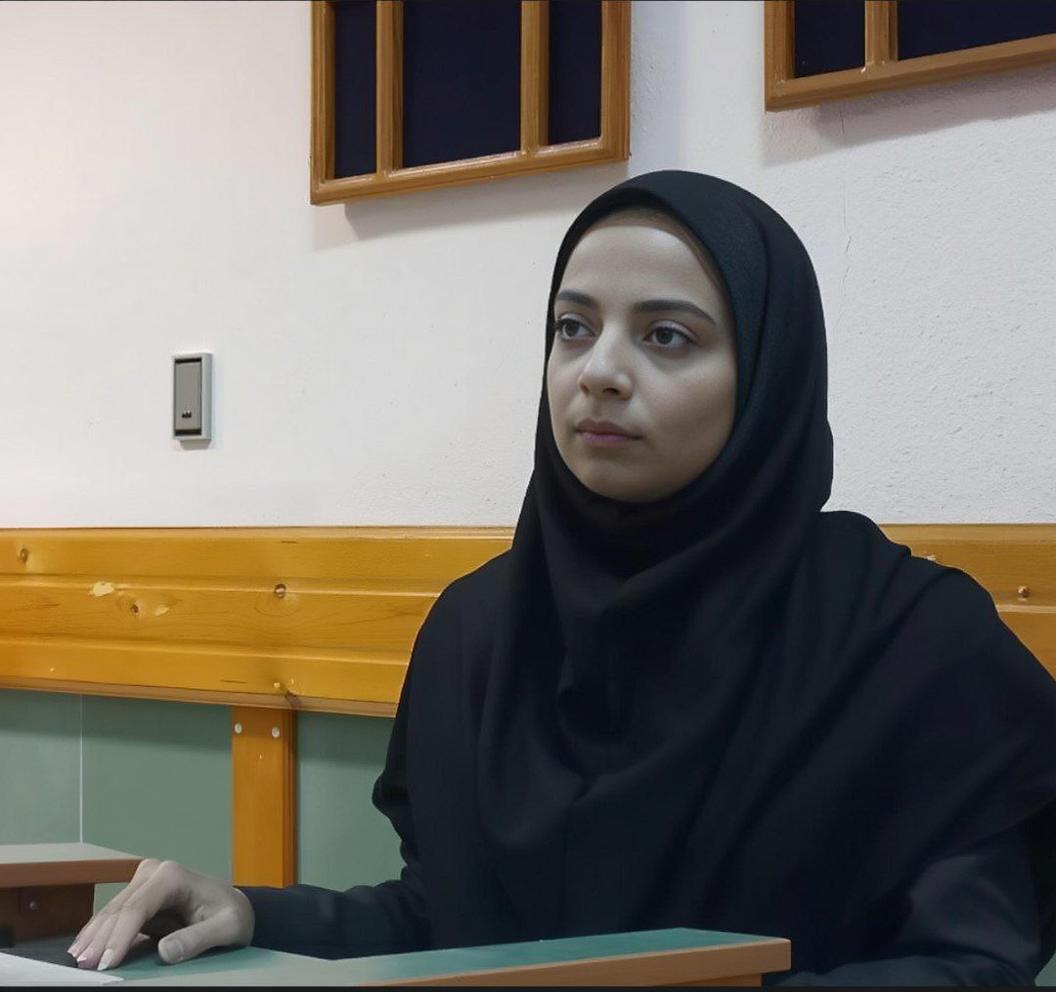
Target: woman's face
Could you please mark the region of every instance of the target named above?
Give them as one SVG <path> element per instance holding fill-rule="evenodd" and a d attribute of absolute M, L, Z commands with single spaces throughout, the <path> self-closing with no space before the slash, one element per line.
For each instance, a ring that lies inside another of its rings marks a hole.
<path fill-rule="evenodd" d="M 571 471 L 591 491 L 621 501 L 648 502 L 672 495 L 701 474 L 721 452 L 733 428 L 737 373 L 734 319 L 723 281 L 712 258 L 677 221 L 660 212 L 634 208 L 608 215 L 586 231 L 571 253 L 554 301 L 555 337 L 546 370 L 551 422 L 558 450 Z M 608 421 L 631 437 L 612 437 L 603 425 L 592 431 L 583 420 Z"/>

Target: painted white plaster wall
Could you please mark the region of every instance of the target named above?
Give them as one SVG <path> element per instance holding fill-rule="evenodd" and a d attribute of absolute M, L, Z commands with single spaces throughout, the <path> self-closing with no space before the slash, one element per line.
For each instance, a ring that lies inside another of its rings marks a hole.
<path fill-rule="evenodd" d="M 858 509 L 879 521 L 1056 521 L 1056 182 L 1056 66 L 769 115 L 762 110 L 762 3 L 633 3 L 632 158 L 626 163 L 325 207 L 307 203 L 309 7 L 303 2 L 0 3 L 0 474 L 0 526 L 514 524 L 528 479 L 543 355 L 543 311 L 553 256 L 567 224 L 584 203 L 625 176 L 667 166 L 710 171 L 745 185 L 768 200 L 797 228 L 815 259 L 830 325 L 830 420 L 837 444 L 832 508 Z M 191 349 L 216 354 L 215 442 L 207 450 L 184 450 L 170 438 L 170 355 Z"/>

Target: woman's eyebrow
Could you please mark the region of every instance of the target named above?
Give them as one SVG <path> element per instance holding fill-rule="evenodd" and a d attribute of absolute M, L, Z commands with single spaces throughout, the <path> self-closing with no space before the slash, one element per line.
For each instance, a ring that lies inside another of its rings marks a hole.
<path fill-rule="evenodd" d="M 632 312 L 637 313 L 662 311 L 666 312 L 679 311 L 707 320 L 718 327 L 716 319 L 710 314 L 691 302 L 683 300 L 667 298 L 659 298 L 638 302 L 632 306 Z M 565 301 L 579 304 L 597 309 L 597 301 L 587 294 L 574 290 L 561 290 L 555 297 L 555 301 Z"/>

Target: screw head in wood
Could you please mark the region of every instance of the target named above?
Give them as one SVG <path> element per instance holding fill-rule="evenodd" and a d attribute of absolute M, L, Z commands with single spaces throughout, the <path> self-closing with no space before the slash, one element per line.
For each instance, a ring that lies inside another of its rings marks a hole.
<path fill-rule="evenodd" d="M 278 598 L 284 598 L 287 592 L 287 586 L 283 583 L 277 583 L 274 588 L 274 595 Z"/>

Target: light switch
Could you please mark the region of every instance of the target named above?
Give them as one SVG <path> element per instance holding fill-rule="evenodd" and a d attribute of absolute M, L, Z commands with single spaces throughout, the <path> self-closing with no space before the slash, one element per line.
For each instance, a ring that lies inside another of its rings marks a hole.
<path fill-rule="evenodd" d="M 173 436 L 182 440 L 198 439 L 209 440 L 211 436 L 211 374 L 212 354 L 203 354 L 174 356 L 173 425 Z"/>

